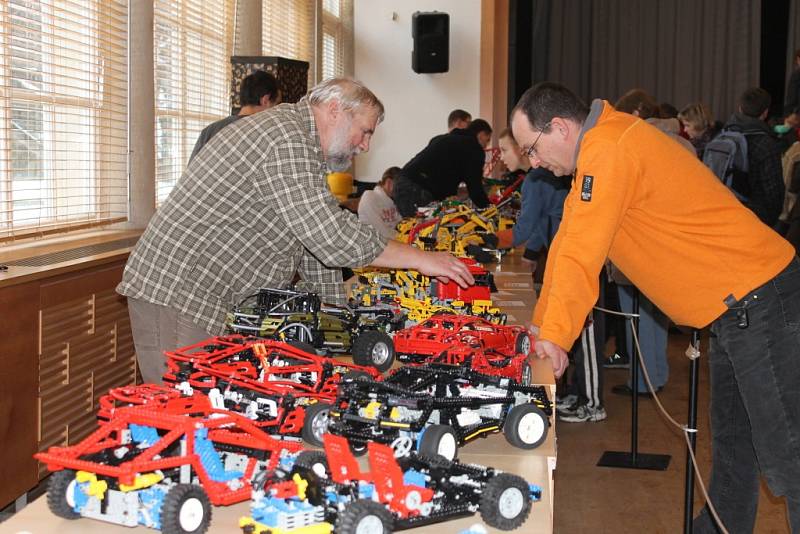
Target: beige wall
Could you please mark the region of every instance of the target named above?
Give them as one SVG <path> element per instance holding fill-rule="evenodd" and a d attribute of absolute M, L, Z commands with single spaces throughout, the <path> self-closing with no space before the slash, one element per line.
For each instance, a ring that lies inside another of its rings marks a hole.
<path fill-rule="evenodd" d="M 422 148 L 432 136 L 445 132 L 447 115 L 452 109 L 462 108 L 479 117 L 480 87 L 480 56 L 481 0 L 354 0 L 355 76 L 372 89 L 386 106 L 386 119 L 378 129 L 369 152 L 358 157 L 356 179 L 376 182 L 387 167 L 394 165 L 402 166 Z M 411 31 L 411 16 L 416 11 L 440 11 L 450 14 L 450 42 L 449 73 L 417 74 L 411 69 L 411 53 L 413 46 Z"/>

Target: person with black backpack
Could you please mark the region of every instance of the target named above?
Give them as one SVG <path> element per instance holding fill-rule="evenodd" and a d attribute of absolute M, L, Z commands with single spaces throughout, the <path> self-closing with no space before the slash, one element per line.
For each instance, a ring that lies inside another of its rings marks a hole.
<path fill-rule="evenodd" d="M 760 220 L 769 226 L 774 227 L 782 211 L 784 196 L 784 187 L 781 160 L 781 146 L 765 121 L 770 107 L 771 97 L 765 90 L 755 87 L 746 90 L 740 97 L 738 111 L 731 116 L 719 134 L 706 145 L 702 160 L 743 204 L 756 214 Z"/>

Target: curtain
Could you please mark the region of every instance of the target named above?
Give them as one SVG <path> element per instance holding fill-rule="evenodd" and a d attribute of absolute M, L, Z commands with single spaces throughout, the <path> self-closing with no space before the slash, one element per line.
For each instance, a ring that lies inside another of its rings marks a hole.
<path fill-rule="evenodd" d="M 659 102 L 669 102 L 679 109 L 691 102 L 702 101 L 708 104 L 717 118 L 723 121 L 734 111 L 739 94 L 744 90 L 759 83 L 761 0 L 652 0 L 645 2 L 638 0 L 561 0 L 552 3 L 548 78 L 566 84 L 588 102 L 595 98 L 604 98 L 613 102 L 631 88 L 641 88 L 654 95 Z"/>

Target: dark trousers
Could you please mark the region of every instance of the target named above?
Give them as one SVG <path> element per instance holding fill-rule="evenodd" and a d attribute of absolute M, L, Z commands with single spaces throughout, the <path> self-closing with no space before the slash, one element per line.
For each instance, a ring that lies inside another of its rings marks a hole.
<path fill-rule="evenodd" d="M 434 201 L 433 196 L 430 192 L 411 180 L 405 176 L 402 175 L 393 182 L 393 199 L 400 215 L 404 217 L 411 217 L 416 215 L 418 207 L 424 206 Z"/>
<path fill-rule="evenodd" d="M 730 534 L 753 532 L 759 496 L 759 477 L 764 476 L 773 494 L 786 497 L 790 524 L 793 532 L 800 532 L 800 261 L 796 257 L 784 271 L 767 283 L 748 294 L 712 323 L 709 356 L 711 388 L 712 469 L 709 492 L 710 498 Z M 694 522 L 693 533 L 719 533 L 707 509 L 703 509 Z"/>
<path fill-rule="evenodd" d="M 576 391 L 580 403 L 595 407 L 603 406 L 603 347 L 605 318 L 603 312 L 592 310 L 590 318 L 572 348 L 575 368 L 573 375 L 573 380 L 576 385 Z M 604 288 L 601 282 L 598 302 L 602 304 L 604 300 Z"/>

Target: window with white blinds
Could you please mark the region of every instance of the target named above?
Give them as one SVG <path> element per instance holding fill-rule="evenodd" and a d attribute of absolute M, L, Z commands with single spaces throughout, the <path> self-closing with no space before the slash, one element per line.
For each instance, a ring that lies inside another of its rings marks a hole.
<path fill-rule="evenodd" d="M 322 0 L 322 41 L 321 45 L 322 65 L 322 79 L 346 75 L 351 73 L 350 59 L 352 55 L 353 40 L 352 33 L 352 0 Z"/>
<path fill-rule="evenodd" d="M 262 19 L 263 23 L 262 40 L 263 55 L 278 56 L 310 62 L 309 77 L 310 85 L 327 78 L 351 74 L 353 41 L 352 32 L 352 0 L 262 0 Z M 316 38 L 316 21 L 317 13 L 321 14 L 322 23 L 320 40 Z M 318 57 L 320 60 L 321 72 L 314 73 Z"/>
<path fill-rule="evenodd" d="M 127 0 L 0 0 L 0 181 L 0 241 L 87 227 L 126 220 L 127 214 Z"/>
<path fill-rule="evenodd" d="M 185 168 L 200 131 L 206 126 L 230 113 L 230 60 L 233 44 L 233 22 L 234 0 L 154 0 L 155 121 L 156 183 L 156 204 L 160 205 L 170 192 Z"/>

